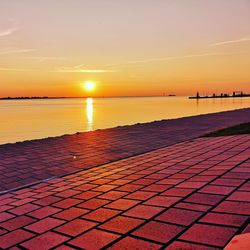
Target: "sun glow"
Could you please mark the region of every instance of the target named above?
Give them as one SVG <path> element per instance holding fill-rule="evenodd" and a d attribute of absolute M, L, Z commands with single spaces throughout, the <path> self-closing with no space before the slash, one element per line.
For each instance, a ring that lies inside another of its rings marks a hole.
<path fill-rule="evenodd" d="M 88 82 L 85 82 L 83 86 L 86 91 L 93 91 L 95 88 L 95 83 L 91 81 L 86 81 Z"/>

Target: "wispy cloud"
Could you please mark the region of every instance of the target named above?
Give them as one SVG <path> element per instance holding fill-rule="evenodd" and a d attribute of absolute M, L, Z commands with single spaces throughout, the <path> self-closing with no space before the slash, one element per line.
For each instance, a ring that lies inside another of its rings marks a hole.
<path fill-rule="evenodd" d="M 216 56 L 219 54 L 217 53 L 203 53 L 201 54 L 192 54 L 180 56 L 163 57 L 157 58 L 151 58 L 147 59 L 139 60 L 128 61 L 127 63 L 129 64 L 146 63 L 161 61 L 166 61 L 180 59 L 190 58 L 199 57 L 203 57 Z"/>
<path fill-rule="evenodd" d="M 248 42 L 250 41 L 250 36 L 242 38 L 239 39 L 231 40 L 230 40 L 218 42 L 210 44 L 210 46 L 217 46 L 231 44 L 237 43 Z"/>
<path fill-rule="evenodd" d="M 5 48 L 4 50 L 0 50 L 0 55 L 15 54 L 19 53 L 23 53 L 32 52 L 36 50 L 34 49 L 30 49 L 14 48 Z"/>
<path fill-rule="evenodd" d="M 16 27 L 11 27 L 13 28 L 8 28 L 4 30 L 1 30 L 0 33 L 0 37 L 3 37 L 8 36 L 12 34 L 20 28 Z"/>
<path fill-rule="evenodd" d="M 191 54 L 190 54 L 179 56 L 170 56 L 166 57 L 150 58 L 139 60 L 132 60 L 125 62 L 116 64 L 114 63 L 109 63 L 102 65 L 105 67 L 122 66 L 124 66 L 132 64 L 141 64 L 155 62 L 168 61 L 182 59 L 188 58 L 203 57 L 217 56 L 220 55 L 220 54 L 212 52 L 212 53 Z"/>
<path fill-rule="evenodd" d="M 0 67 L 0 71 L 5 71 L 20 72 L 25 72 L 34 71 L 32 69 L 28 69 L 18 68 L 10 68 Z"/>
<path fill-rule="evenodd" d="M 102 65 L 105 67 L 124 66 L 126 66 L 136 64 L 140 64 L 156 62 L 161 62 L 175 60 L 185 59 L 192 58 L 206 57 L 223 56 L 235 54 L 239 54 L 241 52 L 233 53 L 220 53 L 212 52 L 210 53 L 192 54 L 188 54 L 180 56 L 159 57 L 157 58 L 150 58 L 139 60 L 131 60 L 126 62 L 116 63 L 118 64 L 113 63 L 109 63 Z"/>
<path fill-rule="evenodd" d="M 90 69 L 83 66 L 85 65 L 75 65 L 77 66 L 69 67 L 63 67 L 55 68 L 57 69 L 53 70 L 53 72 L 57 72 L 70 73 L 104 73 L 117 72 L 117 70 L 113 70 L 112 68 L 112 70 L 102 69 Z"/>
<path fill-rule="evenodd" d="M 66 60 L 66 58 L 64 57 L 48 57 L 42 56 L 44 57 L 28 57 L 26 58 L 36 60 L 40 62 L 49 61 L 55 61 L 59 60 L 57 61 Z"/>

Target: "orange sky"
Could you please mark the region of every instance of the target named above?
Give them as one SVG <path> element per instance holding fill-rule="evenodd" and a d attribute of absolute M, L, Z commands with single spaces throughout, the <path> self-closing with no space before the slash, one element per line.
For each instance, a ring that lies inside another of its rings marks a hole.
<path fill-rule="evenodd" d="M 202 93 L 243 91 L 250 92 L 250 0 L 191 0 L 187 1 L 179 0 L 90 0 L 62 0 L 58 1 L 44 0 L 0 0 L 0 96 L 44 95 L 53 96 L 84 96 L 88 95 L 81 86 L 86 81 L 92 81 L 96 82 L 96 89 L 90 95 L 97 96 L 160 95 L 165 94 L 189 95 L 194 93 L 198 90 Z"/>

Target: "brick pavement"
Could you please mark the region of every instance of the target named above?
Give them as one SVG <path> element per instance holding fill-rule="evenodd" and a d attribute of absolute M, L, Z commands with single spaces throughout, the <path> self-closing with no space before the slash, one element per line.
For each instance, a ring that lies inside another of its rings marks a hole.
<path fill-rule="evenodd" d="M 156 149 L 167 146 L 186 140 L 197 137 L 215 130 L 245 122 L 250 122 L 250 108 L 238 110 L 183 118 L 130 126 L 126 126 L 72 135 L 67 135 L 59 137 L 36 140 L 13 144 L 0 145 L 0 192 L 20 187 L 43 180 L 89 168 L 150 151 Z"/>
<path fill-rule="evenodd" d="M 86 249 L 146 249 L 221 249 L 231 240 L 234 235 L 249 231 L 250 199 L 250 135 L 207 138 L 200 138 L 184 142 L 139 155 L 61 177 L 12 192 L 0 196 L 0 248 L 23 249 Z"/>

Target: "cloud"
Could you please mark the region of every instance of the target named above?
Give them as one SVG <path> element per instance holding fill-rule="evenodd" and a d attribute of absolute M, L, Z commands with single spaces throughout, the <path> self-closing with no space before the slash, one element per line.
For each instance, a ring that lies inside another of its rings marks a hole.
<path fill-rule="evenodd" d="M 193 54 L 189 54 L 181 56 L 171 56 L 167 57 L 151 58 L 140 60 L 133 60 L 121 63 L 116 63 L 118 64 L 112 63 L 105 64 L 102 66 L 106 67 L 115 66 L 123 66 L 135 64 L 141 64 L 155 62 L 168 61 L 175 60 L 192 58 L 207 57 L 231 55 L 236 54 L 240 54 L 240 52 L 234 53 L 218 53 L 212 52 L 210 53 Z"/>
<path fill-rule="evenodd" d="M 45 57 L 27 57 L 27 58 L 36 60 L 40 62 L 49 61 L 66 60 L 65 59 L 67 58 L 63 57 L 47 57 L 43 56 Z"/>
<path fill-rule="evenodd" d="M 250 41 L 250 36 L 242 38 L 238 39 L 232 40 L 223 41 L 215 43 L 210 44 L 210 46 L 217 46 L 231 44 L 237 43 L 248 42 Z"/>
<path fill-rule="evenodd" d="M 192 58 L 197 57 L 201 57 L 216 56 L 220 54 L 216 53 L 203 53 L 201 54 L 192 54 L 180 56 L 165 57 L 157 58 L 151 58 L 143 60 L 138 60 L 130 61 L 126 62 L 129 64 L 146 63 L 161 61 L 166 61 L 179 59 Z"/>
<path fill-rule="evenodd" d="M 10 28 L 0 31 L 0 37 L 3 37 L 8 36 L 12 34 L 20 28 L 16 27 L 13 27 L 11 28 Z"/>
<path fill-rule="evenodd" d="M 114 64 L 113 62 L 111 65 L 111 63 L 103 65 L 103 66 L 107 67 L 114 66 L 123 66 L 131 64 L 139 64 L 155 62 L 176 60 L 181 59 L 189 58 L 202 57 L 206 57 L 222 55 L 222 54 L 211 52 L 211 53 L 193 54 L 189 54 L 181 56 L 171 56 L 167 57 L 151 58 L 140 60 L 133 60 L 122 63 Z"/>
<path fill-rule="evenodd" d="M 0 71 L 6 71 L 19 72 L 23 72 L 34 71 L 32 69 L 28 69 L 16 68 L 8 68 L 0 67 Z"/>
<path fill-rule="evenodd" d="M 80 64 L 82 65 L 78 65 L 71 67 L 61 67 L 57 68 L 52 72 L 56 72 L 71 73 L 104 73 L 117 72 L 117 70 L 113 70 L 99 69 L 88 69 L 84 67 L 84 65 Z"/>
<path fill-rule="evenodd" d="M 1 51 L 0 49 L 0 55 L 15 54 L 19 53 L 23 53 L 32 52 L 36 50 L 34 49 L 29 49 L 13 48 L 8 48 L 6 49 Z"/>

